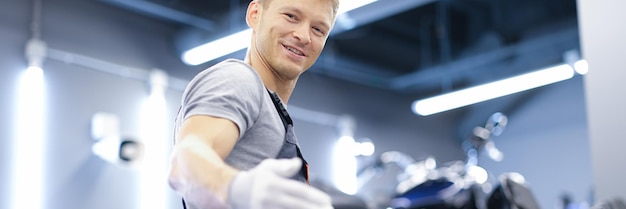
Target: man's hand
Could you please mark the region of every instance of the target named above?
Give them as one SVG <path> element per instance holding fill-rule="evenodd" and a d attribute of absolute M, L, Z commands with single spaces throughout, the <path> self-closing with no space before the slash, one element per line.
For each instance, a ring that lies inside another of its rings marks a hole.
<path fill-rule="evenodd" d="M 231 183 L 228 200 L 231 207 L 235 209 L 264 209 L 268 208 L 277 209 L 291 209 L 295 208 L 304 209 L 332 209 L 331 199 L 328 195 L 313 187 L 289 178 L 298 173 L 302 165 L 302 161 L 296 157 L 291 159 L 268 159 L 263 161 L 256 167 L 248 171 L 243 171 L 237 174 Z"/>

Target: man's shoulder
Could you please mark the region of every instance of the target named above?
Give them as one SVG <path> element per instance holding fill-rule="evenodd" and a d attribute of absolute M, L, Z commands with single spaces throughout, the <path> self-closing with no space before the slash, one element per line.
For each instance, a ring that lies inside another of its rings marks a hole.
<path fill-rule="evenodd" d="M 230 58 L 232 59 L 227 59 L 220 62 L 208 68 L 207 70 L 215 70 L 230 69 L 246 71 L 254 71 L 251 66 L 244 62 L 244 61 L 238 59 L 234 59 Z"/>
<path fill-rule="evenodd" d="M 233 80 L 242 80 L 249 81 L 253 82 L 259 80 L 260 78 L 256 71 L 250 66 L 242 60 L 234 59 L 227 59 L 211 66 L 200 72 L 196 75 L 194 80 L 201 79 L 206 79 L 209 77 L 220 79 Z"/>

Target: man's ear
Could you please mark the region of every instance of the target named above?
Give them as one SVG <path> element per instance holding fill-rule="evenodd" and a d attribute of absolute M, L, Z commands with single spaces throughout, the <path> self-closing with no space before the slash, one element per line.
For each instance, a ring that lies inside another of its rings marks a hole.
<path fill-rule="evenodd" d="M 246 14 L 246 22 L 249 27 L 253 29 L 255 29 L 258 22 L 259 14 L 261 7 L 257 1 L 255 0 L 254 0 L 249 3 Z"/>

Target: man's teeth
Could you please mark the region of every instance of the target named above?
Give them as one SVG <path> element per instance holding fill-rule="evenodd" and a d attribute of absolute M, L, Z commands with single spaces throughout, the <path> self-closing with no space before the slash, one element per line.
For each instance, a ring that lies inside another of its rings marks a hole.
<path fill-rule="evenodd" d="M 304 54 L 299 51 L 293 48 L 289 47 L 287 47 L 288 50 L 295 53 L 299 55 L 303 55 Z"/>

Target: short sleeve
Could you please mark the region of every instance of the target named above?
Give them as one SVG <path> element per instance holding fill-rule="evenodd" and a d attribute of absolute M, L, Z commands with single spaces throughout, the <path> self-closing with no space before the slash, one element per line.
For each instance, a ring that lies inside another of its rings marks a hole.
<path fill-rule="evenodd" d="M 262 98 L 265 88 L 259 76 L 249 65 L 238 60 L 231 59 L 217 64 L 201 72 L 192 79 L 185 90 L 183 94 L 181 109 L 179 114 L 183 114 L 181 118 L 184 120 L 193 115 L 205 115 L 223 118 L 230 120 L 238 126 L 239 130 L 239 137 L 254 124 L 260 113 L 260 109 Z"/>

